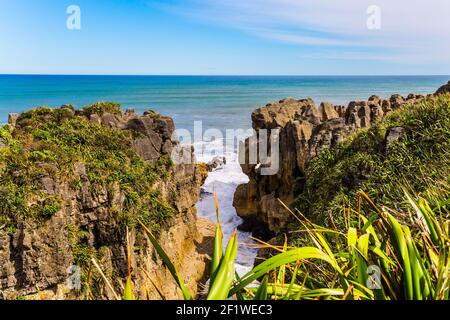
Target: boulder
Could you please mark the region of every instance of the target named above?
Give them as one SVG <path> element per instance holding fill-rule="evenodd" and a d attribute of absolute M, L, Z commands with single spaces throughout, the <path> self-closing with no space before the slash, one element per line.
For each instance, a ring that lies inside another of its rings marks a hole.
<path fill-rule="evenodd" d="M 436 92 L 436 94 L 443 94 L 450 93 L 450 80 L 448 83 L 439 88 Z"/>
<path fill-rule="evenodd" d="M 217 156 L 207 163 L 207 168 L 208 172 L 212 172 L 217 170 L 223 167 L 227 162 L 226 157 L 222 156 Z"/>
<path fill-rule="evenodd" d="M 406 132 L 405 128 L 401 127 L 395 127 L 387 130 L 386 136 L 384 142 L 384 150 L 385 154 L 388 154 L 391 148 L 396 142 L 402 138 L 403 138 L 406 133 Z"/>
<path fill-rule="evenodd" d="M 17 120 L 19 116 L 19 114 L 15 113 L 11 113 L 10 115 L 9 113 L 8 120 L 8 124 L 13 127 L 16 125 Z"/>
<path fill-rule="evenodd" d="M 337 118 L 339 118 L 339 114 L 331 103 L 325 103 L 321 103 L 321 104 L 319 108 L 319 111 L 321 115 L 322 121 L 328 121 Z"/>
<path fill-rule="evenodd" d="M 395 94 L 391 96 L 390 100 L 390 104 L 393 110 L 397 109 L 405 103 L 405 99 L 399 94 Z"/>

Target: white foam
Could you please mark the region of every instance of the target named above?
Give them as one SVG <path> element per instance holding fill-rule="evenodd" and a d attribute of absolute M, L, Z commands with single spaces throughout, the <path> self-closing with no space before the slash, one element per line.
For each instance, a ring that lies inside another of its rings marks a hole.
<path fill-rule="evenodd" d="M 243 173 L 238 161 L 238 156 L 236 151 L 232 152 L 224 152 L 224 154 L 212 154 L 208 152 L 212 149 L 217 150 L 217 144 L 224 142 L 218 140 L 211 142 L 201 142 L 194 145 L 198 161 L 205 162 L 212 160 L 214 156 L 225 156 L 227 161 L 226 165 L 215 171 L 210 173 L 202 189 L 207 192 L 202 198 L 197 205 L 197 211 L 199 217 L 207 218 L 216 223 L 216 217 L 213 194 L 215 189 L 218 197 L 221 215 L 221 219 L 224 236 L 224 246 L 226 246 L 230 237 L 237 228 L 243 221 L 236 213 L 233 203 L 234 194 L 238 185 L 248 182 L 248 177 Z M 252 269 L 257 253 L 257 249 L 253 248 L 256 243 L 251 239 L 251 233 L 238 231 L 239 247 L 236 262 L 236 272 L 242 276 Z"/>

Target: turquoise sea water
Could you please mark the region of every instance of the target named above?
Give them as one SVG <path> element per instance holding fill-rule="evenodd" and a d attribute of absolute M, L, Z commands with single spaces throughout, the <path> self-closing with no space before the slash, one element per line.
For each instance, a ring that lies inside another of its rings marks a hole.
<path fill-rule="evenodd" d="M 387 97 L 394 93 L 407 94 L 412 92 L 419 93 L 430 93 L 449 80 L 450 76 L 357 76 L 353 77 L 321 76 L 275 77 L 229 76 L 93 76 L 50 76 L 28 75 L 0 75 L 0 122 L 4 123 L 9 113 L 22 111 L 32 107 L 45 105 L 55 107 L 65 104 L 72 104 L 79 107 L 101 100 L 119 102 L 125 107 L 132 107 L 139 111 L 144 111 L 151 108 L 174 118 L 178 128 L 191 128 L 194 120 L 203 120 L 205 127 L 226 128 L 245 128 L 250 126 L 250 115 L 253 109 L 270 101 L 277 100 L 290 96 L 298 98 L 310 97 L 317 101 L 328 101 L 336 103 L 346 103 L 351 100 L 366 99 L 373 94 Z"/>

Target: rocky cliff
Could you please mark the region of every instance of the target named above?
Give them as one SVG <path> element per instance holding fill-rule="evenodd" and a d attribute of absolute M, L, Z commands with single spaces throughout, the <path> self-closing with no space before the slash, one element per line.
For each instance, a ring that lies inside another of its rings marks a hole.
<path fill-rule="evenodd" d="M 130 228 L 132 252 L 132 270 L 135 294 L 139 298 L 161 299 L 182 298 L 181 293 L 158 257 L 149 241 L 137 226 L 138 219 L 148 225 L 158 237 L 192 292 L 196 293 L 206 274 L 214 229 L 208 221 L 197 219 L 194 207 L 199 198 L 200 188 L 206 178 L 206 168 L 202 165 L 174 165 L 170 159 L 171 151 L 177 147 L 181 153 L 193 153 L 192 148 L 179 148 L 178 142 L 172 139 L 174 124 L 172 119 L 150 111 L 141 116 L 130 110 L 122 113 L 118 104 L 98 103 L 77 111 L 70 106 L 64 106 L 59 109 L 40 108 L 18 115 L 11 115 L 9 125 L 1 128 L 0 167 L 0 299 L 34 298 L 49 299 L 112 299 L 113 295 L 90 262 L 94 257 L 118 293 L 122 293 L 127 271 L 126 242 L 126 226 Z"/>
<path fill-rule="evenodd" d="M 376 96 L 370 97 L 368 101 L 354 101 L 345 106 L 322 103 L 317 107 L 311 99 L 298 100 L 291 98 L 269 104 L 256 110 L 252 115 L 253 127 L 258 135 L 260 129 L 279 129 L 279 146 L 280 168 L 277 174 L 267 176 L 261 175 L 261 166 L 248 164 L 248 158 L 250 139 L 246 140 L 245 147 L 246 162 L 242 167 L 244 172 L 250 179 L 248 184 L 240 185 L 235 194 L 234 205 L 239 215 L 246 221 L 242 228 L 251 230 L 259 236 L 267 238 L 281 230 L 292 220 L 292 216 L 283 209 L 277 198 L 292 207 L 296 199 L 304 190 L 307 178 L 306 170 L 311 160 L 324 149 L 334 148 L 348 137 L 360 129 L 368 127 L 378 122 L 391 112 L 400 108 L 406 104 L 413 104 L 425 98 L 421 95 L 411 94 L 404 98 L 397 94 L 386 100 Z M 403 133 L 402 128 L 393 128 L 387 131 L 384 145 L 388 145 L 398 139 Z M 450 92 L 450 82 L 438 90 L 437 94 Z"/>

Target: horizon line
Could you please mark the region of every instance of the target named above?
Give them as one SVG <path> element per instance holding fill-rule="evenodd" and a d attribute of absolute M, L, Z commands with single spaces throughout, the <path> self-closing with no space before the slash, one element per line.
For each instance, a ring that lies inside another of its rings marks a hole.
<path fill-rule="evenodd" d="M 401 77 L 428 76 L 433 77 L 442 76 L 450 76 L 450 74 L 303 74 L 305 75 L 297 74 L 104 74 L 86 73 L 88 74 L 64 73 L 0 73 L 0 76 L 103 76 L 118 77 L 122 76 L 149 77 L 389 77 Z"/>

